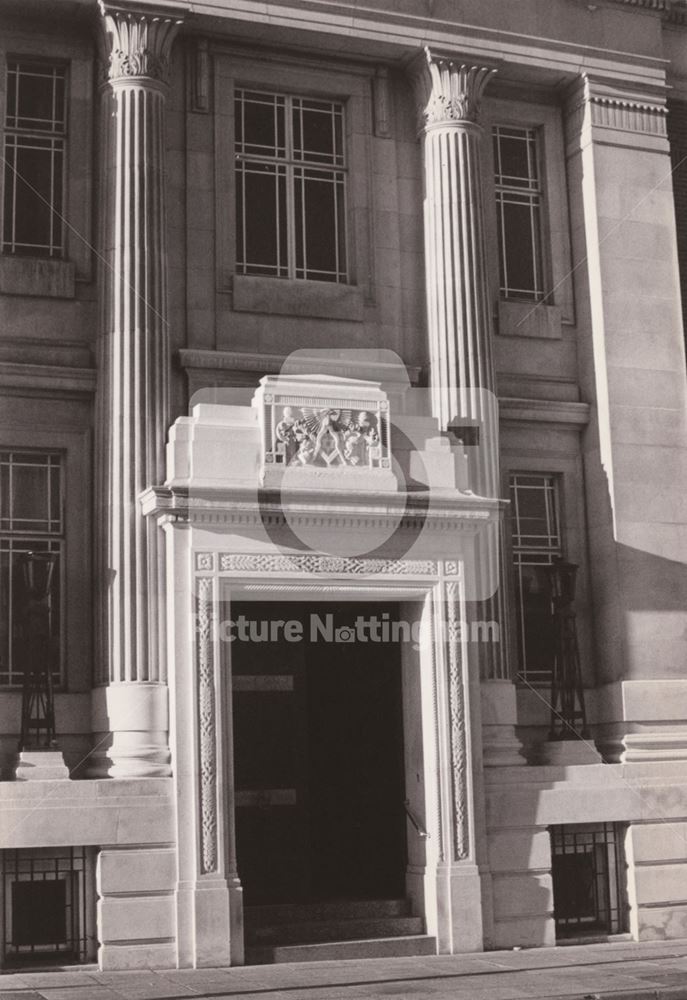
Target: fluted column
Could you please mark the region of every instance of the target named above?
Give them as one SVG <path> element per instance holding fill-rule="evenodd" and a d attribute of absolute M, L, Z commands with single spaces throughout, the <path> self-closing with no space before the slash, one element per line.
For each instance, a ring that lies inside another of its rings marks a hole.
<path fill-rule="evenodd" d="M 427 308 L 433 413 L 443 430 L 450 430 L 466 445 L 471 490 L 490 499 L 500 497 L 498 413 L 491 345 L 492 330 L 482 202 L 481 147 L 483 132 L 478 120 L 481 95 L 497 70 L 489 66 L 467 64 L 437 56 L 427 48 L 415 68 L 415 84 L 420 106 L 424 159 L 425 192 L 424 213 Z M 490 764 L 522 763 L 513 729 L 515 718 L 514 688 L 508 681 L 508 624 L 503 560 L 503 527 L 502 523 L 479 538 L 472 580 L 467 580 L 468 618 L 497 623 L 497 641 L 474 643 L 469 656 L 483 680 L 502 681 L 500 690 L 484 688 L 484 761 Z"/>
<path fill-rule="evenodd" d="M 165 224 L 165 105 L 171 46 L 180 21 L 148 6 L 139 10 L 100 0 L 106 66 L 102 91 L 104 136 L 103 149 L 102 287 L 103 291 L 102 332 L 99 357 L 98 452 L 99 527 L 102 534 L 98 575 L 101 587 L 98 660 L 99 680 L 108 686 L 95 696 L 96 763 L 92 771 L 117 776 L 151 776 L 169 773 L 167 698 L 164 649 L 163 550 L 158 527 L 140 514 L 140 492 L 164 479 L 164 447 L 169 420 L 168 387 L 170 363 L 167 310 Z"/>
<path fill-rule="evenodd" d="M 494 378 L 491 351 L 491 325 L 487 279 L 481 187 L 480 152 L 483 131 L 477 120 L 481 94 L 496 71 L 490 67 L 465 65 L 435 56 L 427 49 L 416 76 L 421 109 L 425 173 L 425 244 L 432 406 L 442 428 L 477 428 L 465 440 L 479 441 L 479 447 L 468 449 L 478 461 L 471 461 L 472 488 L 481 495 L 498 496 L 498 440 L 493 401 Z"/>

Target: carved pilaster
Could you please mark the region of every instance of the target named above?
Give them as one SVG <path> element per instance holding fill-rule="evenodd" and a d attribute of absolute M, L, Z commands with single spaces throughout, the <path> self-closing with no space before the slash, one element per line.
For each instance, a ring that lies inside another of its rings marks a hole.
<path fill-rule="evenodd" d="M 446 587 L 446 622 L 448 653 L 449 709 L 452 790 L 454 817 L 454 840 L 453 847 L 456 860 L 464 860 L 470 855 L 470 839 L 468 817 L 468 787 L 467 772 L 468 766 L 465 705 L 466 697 L 463 675 L 463 662 L 461 640 L 460 592 L 458 582 L 447 582 Z"/>
<path fill-rule="evenodd" d="M 217 769 L 214 652 L 213 638 L 215 619 L 215 606 L 213 602 L 213 578 L 200 578 L 197 583 L 197 687 L 199 730 L 199 766 L 200 770 L 201 872 L 207 874 L 217 871 L 218 863 L 217 836 Z"/>

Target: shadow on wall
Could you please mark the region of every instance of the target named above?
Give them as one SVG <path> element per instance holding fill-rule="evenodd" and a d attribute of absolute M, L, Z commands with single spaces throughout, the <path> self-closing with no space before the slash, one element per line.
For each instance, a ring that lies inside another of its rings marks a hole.
<path fill-rule="evenodd" d="M 585 455 L 585 484 L 588 525 L 588 537 L 594 658 L 593 672 L 595 687 L 621 680 L 683 678 L 687 659 L 687 563 L 652 552 L 651 548 L 666 548 L 671 531 L 678 548 L 680 522 L 661 522 L 648 511 L 644 522 L 620 522 L 615 530 L 607 477 L 600 463 L 598 452 Z M 616 533 L 625 540 L 617 540 Z"/>

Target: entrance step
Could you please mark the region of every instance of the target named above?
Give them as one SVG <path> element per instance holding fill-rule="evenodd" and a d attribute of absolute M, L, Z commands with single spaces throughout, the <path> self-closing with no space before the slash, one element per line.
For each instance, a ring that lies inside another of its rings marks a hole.
<path fill-rule="evenodd" d="M 437 947 L 435 938 L 424 935 L 412 935 L 360 940 L 329 942 L 254 948 L 249 947 L 246 951 L 246 964 L 272 964 L 292 962 L 329 961 L 374 958 L 409 957 L 435 955 Z"/>
<path fill-rule="evenodd" d="M 383 899 L 379 900 L 340 900 L 321 902 L 246 906 L 244 913 L 244 918 L 247 929 L 263 927 L 271 925 L 287 925 L 298 922 L 406 917 L 411 915 L 410 901 L 403 899 Z"/>
<path fill-rule="evenodd" d="M 436 940 L 425 935 L 423 918 L 412 916 L 408 900 L 397 900 L 344 901 L 247 907 L 245 911 L 246 945 L 246 962 L 253 963 L 295 962 L 353 958 L 410 956 L 436 954 Z"/>
<path fill-rule="evenodd" d="M 255 945 L 270 944 L 292 944 L 356 940 L 399 936 L 420 935 L 424 932 L 423 918 L 411 917 L 398 917 L 394 918 L 333 920 L 323 921 L 294 922 L 289 926 L 276 925 L 252 929 L 248 942 Z"/>

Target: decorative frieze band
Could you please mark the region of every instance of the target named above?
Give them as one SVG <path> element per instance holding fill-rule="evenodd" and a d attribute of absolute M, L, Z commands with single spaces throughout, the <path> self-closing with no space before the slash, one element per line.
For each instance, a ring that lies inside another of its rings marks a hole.
<path fill-rule="evenodd" d="M 197 630 L 196 635 L 198 712 L 199 726 L 201 869 L 203 874 L 215 872 L 218 867 L 216 718 L 214 672 L 214 640 L 216 611 L 213 599 L 213 578 L 200 578 L 197 582 Z"/>
<path fill-rule="evenodd" d="M 220 572 L 248 572 L 318 574 L 408 576 L 410 575 L 437 576 L 438 564 L 433 560 L 370 559 L 313 554 L 293 556 L 284 554 L 262 554 L 220 553 L 218 557 Z M 196 556 L 196 570 L 201 571 L 213 570 L 215 557 L 212 553 L 198 552 Z"/>
<path fill-rule="evenodd" d="M 124 79 L 143 78 L 163 83 L 168 82 L 172 43 L 182 19 L 148 10 L 137 10 L 111 3 L 106 0 L 99 0 L 99 5 L 109 43 L 107 57 L 106 78 L 111 82 Z"/>
<path fill-rule="evenodd" d="M 650 100 L 644 101 L 612 92 L 612 88 L 585 77 L 568 104 L 566 116 L 566 135 L 568 141 L 573 141 L 582 129 L 588 112 L 588 121 L 592 126 L 616 131 L 662 137 L 667 136 L 667 108 L 664 102 Z"/>
<path fill-rule="evenodd" d="M 646 104 L 617 98 L 590 96 L 590 103 L 592 124 L 597 126 L 624 131 L 664 136 L 667 134 L 667 109 L 665 105 Z"/>
<path fill-rule="evenodd" d="M 426 128 L 437 125 L 464 123 L 474 123 L 478 121 L 481 98 L 488 83 L 495 73 L 495 68 L 481 65 L 469 65 L 438 56 L 425 47 L 424 58 L 416 63 L 414 77 L 418 99 L 420 103 L 421 125 Z"/>

